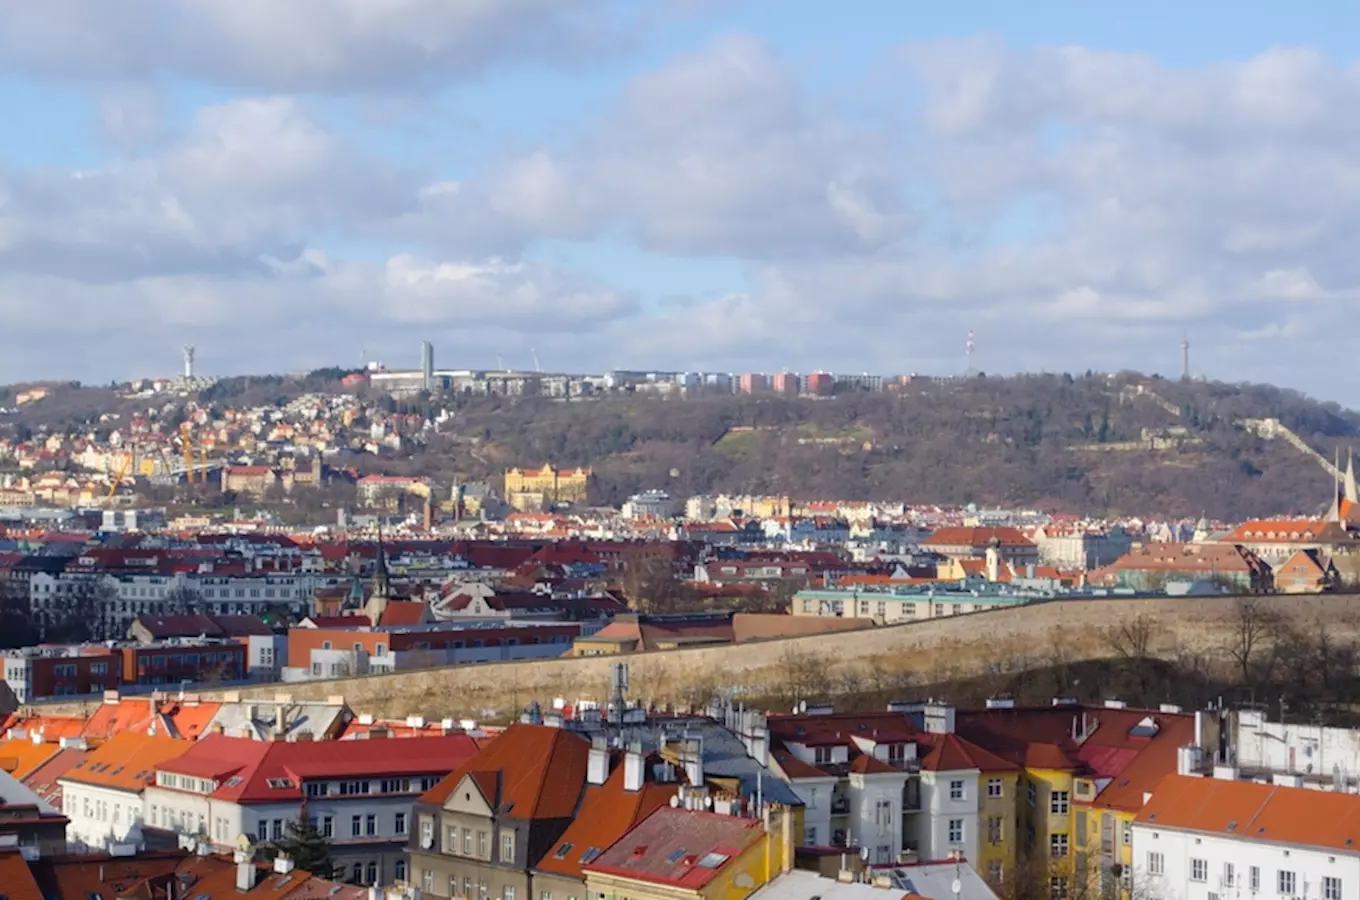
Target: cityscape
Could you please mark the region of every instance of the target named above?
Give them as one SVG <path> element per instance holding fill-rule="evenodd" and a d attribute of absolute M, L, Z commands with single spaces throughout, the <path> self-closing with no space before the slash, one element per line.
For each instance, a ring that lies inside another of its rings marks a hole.
<path fill-rule="evenodd" d="M 0 499 L 0 900 L 1360 900 L 1360 401 L 1346 367 L 1359 274 L 1349 252 L 1360 188 L 1352 126 L 1360 7 L 1006 5 L 667 0 L 180 0 L 0 3 Z"/>

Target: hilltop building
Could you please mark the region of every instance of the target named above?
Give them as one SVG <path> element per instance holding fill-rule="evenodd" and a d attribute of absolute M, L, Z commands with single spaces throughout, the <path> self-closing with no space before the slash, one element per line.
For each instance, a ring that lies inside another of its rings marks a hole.
<path fill-rule="evenodd" d="M 513 508 L 523 511 L 539 510 L 556 503 L 583 504 L 587 502 L 589 484 L 593 473 L 589 468 L 556 469 L 549 463 L 538 469 L 511 468 L 504 473 L 504 492 L 506 500 Z"/>

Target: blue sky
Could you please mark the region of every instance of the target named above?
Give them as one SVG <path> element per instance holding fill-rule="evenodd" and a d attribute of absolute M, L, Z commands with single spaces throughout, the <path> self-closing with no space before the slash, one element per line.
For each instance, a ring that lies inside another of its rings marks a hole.
<path fill-rule="evenodd" d="M 610 365 L 743 371 L 822 368 L 947 373 L 962 369 L 964 335 L 976 331 L 979 363 L 988 371 L 1120 369 L 1173 372 L 1187 331 L 1197 372 L 1224 379 L 1274 381 L 1347 403 L 1360 402 L 1318 345 L 1354 337 L 1360 270 L 1349 248 L 1360 207 L 1360 127 L 1350 124 L 1360 89 L 1354 46 L 1360 12 L 1353 4 L 1179 3 L 978 2 L 942 3 L 701 0 L 297 0 L 145 0 L 130 17 L 100 0 L 0 1 L 0 311 L 0 381 L 61 377 L 101 380 L 172 371 L 180 344 L 196 343 L 202 368 L 218 372 L 290 370 L 357 359 L 360 348 L 392 365 L 414 364 L 419 340 L 433 340 L 441 366 L 479 366 L 536 353 L 552 368 L 595 370 Z"/>

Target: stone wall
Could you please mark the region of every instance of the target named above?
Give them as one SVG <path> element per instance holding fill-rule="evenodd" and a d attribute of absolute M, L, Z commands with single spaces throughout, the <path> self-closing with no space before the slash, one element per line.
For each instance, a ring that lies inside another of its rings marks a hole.
<path fill-rule="evenodd" d="M 1167 659 L 1190 650 L 1226 662 L 1241 615 L 1238 598 L 1159 598 L 1054 601 L 909 624 L 737 645 L 703 647 L 616 657 L 587 657 L 450 667 L 387 675 L 242 689 L 244 697 L 272 698 L 277 692 L 308 700 L 343 694 L 355 710 L 385 717 L 484 717 L 513 715 L 533 698 L 545 704 L 553 699 L 605 698 L 611 663 L 622 659 L 630 665 L 631 698 L 662 704 L 699 704 L 724 686 L 754 694 L 781 694 L 792 679 L 853 678 L 871 686 L 905 674 L 918 684 L 1049 664 L 1058 655 L 1070 660 L 1112 657 L 1109 629 L 1122 621 L 1150 621 L 1149 654 Z M 1326 622 L 1338 640 L 1360 638 L 1360 595 L 1266 596 L 1251 601 L 1260 608 L 1306 628 Z"/>

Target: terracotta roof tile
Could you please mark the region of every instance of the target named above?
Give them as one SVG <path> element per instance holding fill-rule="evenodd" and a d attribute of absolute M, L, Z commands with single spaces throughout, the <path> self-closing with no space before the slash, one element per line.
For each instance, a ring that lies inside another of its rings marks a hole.
<path fill-rule="evenodd" d="M 588 872 L 594 872 L 698 891 L 717 878 L 725 866 L 763 837 L 763 829 L 759 820 L 666 807 L 658 809 L 595 860 L 583 867 Z M 709 857 L 714 864 L 700 865 Z"/>
<path fill-rule="evenodd" d="M 152 780 L 154 771 L 160 765 L 183 754 L 194 745 L 190 741 L 157 735 L 124 732 L 115 735 L 102 745 L 89 752 L 84 761 L 71 769 L 63 776 L 64 780 L 83 784 L 103 786 L 121 790 L 139 792 Z"/>
<path fill-rule="evenodd" d="M 30 739 L 17 738 L 0 743 L 0 769 L 5 771 L 17 780 L 21 781 L 57 754 L 60 748 L 56 743 L 35 743 Z"/>
<path fill-rule="evenodd" d="M 425 804 L 442 805 L 465 776 L 473 775 L 488 800 L 520 819 L 565 819 L 573 817 L 585 783 L 589 745 L 584 739 L 560 728 L 515 724 L 489 743 L 471 759 L 444 778 L 420 799 Z"/>
<path fill-rule="evenodd" d="M 613 845 L 639 822 L 646 818 L 654 811 L 666 805 L 677 790 L 677 784 L 645 783 L 640 791 L 624 791 L 624 766 L 618 764 L 604 785 L 588 785 L 573 824 L 535 867 L 540 871 L 578 878 L 583 878 L 581 860 L 591 848 L 601 851 Z"/>
<path fill-rule="evenodd" d="M 44 900 L 42 893 L 30 870 L 29 865 L 18 852 L 0 852 L 0 886 L 3 886 L 3 894 L 10 900 Z"/>

